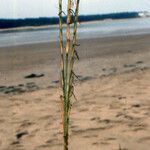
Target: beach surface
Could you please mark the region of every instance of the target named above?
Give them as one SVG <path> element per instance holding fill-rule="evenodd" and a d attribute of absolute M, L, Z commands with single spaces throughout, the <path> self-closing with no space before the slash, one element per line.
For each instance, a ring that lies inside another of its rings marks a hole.
<path fill-rule="evenodd" d="M 72 98 L 72 108 L 70 114 L 70 125 L 69 148 L 72 150 L 119 150 L 119 148 L 123 150 L 149 150 L 150 144 L 150 34 L 141 35 L 114 37 L 97 38 L 87 39 L 81 39 L 77 42 L 81 45 L 77 49 L 80 59 L 75 64 L 75 70 L 76 74 L 80 79 L 76 81 L 75 88 L 76 100 Z M 58 42 L 52 42 L 50 43 L 28 44 L 24 45 L 5 47 L 0 47 L 0 150 L 61 150 L 63 147 L 61 117 L 61 103 L 60 96 L 61 92 L 59 80 L 59 46 Z"/>

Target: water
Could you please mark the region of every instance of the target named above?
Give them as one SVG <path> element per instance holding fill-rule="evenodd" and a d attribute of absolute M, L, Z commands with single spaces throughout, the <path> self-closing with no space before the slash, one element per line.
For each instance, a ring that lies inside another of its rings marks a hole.
<path fill-rule="evenodd" d="M 100 37 L 105 37 L 124 36 L 129 35 L 146 34 L 150 34 L 150 18 L 140 18 L 136 19 L 118 20 L 113 20 L 101 21 L 85 23 L 80 24 L 79 28 L 78 29 L 78 38 L 80 39 L 84 39 Z M 58 41 L 58 29 L 56 28 L 53 28 L 49 29 L 41 29 L 28 31 L 14 32 L 10 32 L 0 33 L 0 47 L 5 47 L 10 46 L 27 44 L 34 43 L 40 43 L 47 42 Z"/>

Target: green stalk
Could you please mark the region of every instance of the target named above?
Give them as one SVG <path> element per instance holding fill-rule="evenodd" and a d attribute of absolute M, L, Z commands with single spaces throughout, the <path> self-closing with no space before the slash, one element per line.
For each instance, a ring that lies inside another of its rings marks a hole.
<path fill-rule="evenodd" d="M 67 117 L 66 111 L 67 113 L 67 108 L 66 93 L 66 67 L 65 69 L 66 64 L 65 61 L 64 63 L 65 59 L 63 47 L 63 34 L 62 19 L 62 0 L 59 0 L 59 43 L 60 47 L 61 61 L 61 79 L 63 94 L 63 110 L 64 108 L 63 113 L 63 120 L 64 136 L 64 150 L 67 150 L 68 144 L 68 140 L 66 135 L 67 131 L 66 124 L 67 126 L 67 119 L 66 115 Z"/>
<path fill-rule="evenodd" d="M 76 4 L 74 24 L 73 39 L 73 44 L 71 48 L 70 43 L 70 38 L 71 40 L 70 32 L 71 14 L 71 8 L 72 0 L 68 0 L 67 12 L 67 16 L 66 37 L 66 46 L 64 51 L 63 46 L 63 35 L 62 16 L 62 0 L 59 0 L 59 39 L 61 58 L 61 77 L 63 94 L 62 99 L 63 97 L 63 128 L 64 146 L 64 150 L 68 150 L 68 145 L 69 127 L 69 119 L 70 101 L 71 96 L 70 93 L 74 94 L 73 93 L 73 77 L 74 77 L 73 73 L 74 57 L 77 38 L 76 39 L 78 16 L 79 4 L 80 0 L 77 0 L 77 4 Z"/>
<path fill-rule="evenodd" d="M 68 84 L 69 79 L 68 81 L 69 76 L 68 72 L 69 68 L 67 67 L 69 67 L 68 62 L 69 64 L 69 58 L 70 42 L 70 30 L 71 14 L 70 12 L 71 8 L 71 0 L 68 0 L 67 15 L 67 20 L 66 35 L 66 51 L 65 66 L 65 88 L 64 103 L 64 150 L 68 150 L 68 137 L 69 133 L 68 135 L 69 129 L 69 114 L 68 116 L 69 108 L 69 93 L 68 95 L 69 89 L 69 82 Z"/>
<path fill-rule="evenodd" d="M 72 87 L 74 77 L 73 72 L 74 60 L 75 54 L 75 50 L 77 43 L 77 28 L 78 18 L 79 6 L 80 0 L 77 0 L 77 2 L 75 12 L 74 26 L 73 37 L 72 51 L 71 55 L 70 64 L 70 73 L 69 82 L 71 87 Z M 71 94 L 73 93 L 70 93 L 71 92 L 71 88 L 69 93 L 69 94 Z"/>
<path fill-rule="evenodd" d="M 60 50 L 61 58 L 61 64 L 60 62 L 61 66 L 61 79 L 63 80 L 61 80 L 63 91 L 64 94 L 64 59 L 63 44 L 63 33 L 62 18 L 62 0 L 59 0 L 59 38 L 60 44 L 59 42 L 60 46 Z"/>

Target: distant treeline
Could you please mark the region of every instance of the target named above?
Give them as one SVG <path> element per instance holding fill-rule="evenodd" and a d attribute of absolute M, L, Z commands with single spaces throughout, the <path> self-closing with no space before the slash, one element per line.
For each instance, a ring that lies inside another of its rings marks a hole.
<path fill-rule="evenodd" d="M 13 28 L 17 27 L 34 26 L 52 25 L 58 24 L 59 20 L 58 17 L 54 17 L 50 18 L 43 17 L 41 18 L 34 18 L 18 19 L 0 19 L 0 29 Z M 113 19 L 122 19 L 135 18 L 139 17 L 138 12 L 125 12 L 121 13 L 113 13 L 109 14 L 95 15 L 80 15 L 79 18 L 79 22 L 94 21 L 98 20 Z M 66 17 L 63 17 L 63 22 L 67 21 L 66 20 Z"/>

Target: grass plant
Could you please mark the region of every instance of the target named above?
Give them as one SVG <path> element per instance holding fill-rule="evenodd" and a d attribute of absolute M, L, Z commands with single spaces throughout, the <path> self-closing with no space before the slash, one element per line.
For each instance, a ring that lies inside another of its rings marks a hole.
<path fill-rule="evenodd" d="M 65 44 L 64 46 L 63 31 L 63 21 L 62 17 L 64 13 L 62 6 L 63 1 L 61 0 L 59 0 L 59 38 L 61 63 L 61 76 L 62 90 L 62 94 L 61 98 L 63 105 L 62 103 L 63 109 L 63 130 L 64 146 L 64 150 L 68 150 L 68 146 L 69 128 L 69 114 L 71 107 L 71 97 L 74 96 L 74 85 L 73 87 L 75 74 L 74 71 L 74 65 L 75 57 L 79 58 L 76 50 L 77 42 L 77 28 L 78 18 L 79 6 L 80 0 L 76 0 L 76 2 L 75 2 L 72 0 L 68 0 L 67 8 L 66 23 L 66 35 Z M 71 34 L 71 25 L 73 23 L 73 35 L 72 37 Z M 73 9 L 73 4 L 74 2 L 75 7 L 74 11 Z"/>

